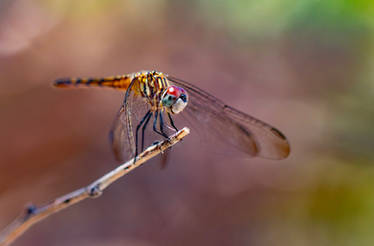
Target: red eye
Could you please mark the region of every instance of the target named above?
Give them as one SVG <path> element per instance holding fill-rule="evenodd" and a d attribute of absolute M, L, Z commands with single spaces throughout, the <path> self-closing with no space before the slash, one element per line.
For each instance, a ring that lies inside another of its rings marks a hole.
<path fill-rule="evenodd" d="M 177 89 L 180 89 L 174 86 L 170 86 L 167 91 L 167 93 L 170 95 L 174 95 L 172 96 L 178 97 L 180 93 L 181 92 Z"/>

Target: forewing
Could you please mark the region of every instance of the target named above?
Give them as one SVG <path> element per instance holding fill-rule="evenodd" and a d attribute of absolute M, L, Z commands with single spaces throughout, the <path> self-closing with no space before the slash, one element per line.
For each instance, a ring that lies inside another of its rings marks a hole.
<path fill-rule="evenodd" d="M 131 91 L 126 101 L 121 107 L 113 123 L 110 133 L 110 139 L 113 151 L 115 156 L 117 160 L 122 162 L 131 158 L 134 157 L 135 151 L 135 134 L 134 130 L 147 110 L 147 105 L 141 97 L 137 96 Z"/>
<path fill-rule="evenodd" d="M 289 155 L 290 147 L 286 137 L 278 130 L 272 126 L 262 121 L 233 108 L 225 104 L 220 100 L 210 94 L 191 84 L 185 81 L 170 76 L 167 78 L 176 85 L 181 87 L 187 90 L 189 97 L 189 101 L 185 111 L 205 130 L 213 133 L 215 136 L 235 147 L 239 150 L 251 156 L 258 156 L 269 159 L 284 159 Z"/>

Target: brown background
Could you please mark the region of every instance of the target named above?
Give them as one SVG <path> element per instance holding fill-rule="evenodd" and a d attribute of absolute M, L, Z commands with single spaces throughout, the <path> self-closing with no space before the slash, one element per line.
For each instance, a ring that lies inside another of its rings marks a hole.
<path fill-rule="evenodd" d="M 106 76 L 155 69 L 189 81 L 215 95 L 231 105 L 278 127 L 291 141 L 292 155 L 284 161 L 270 161 L 257 158 L 244 159 L 226 155 L 221 147 L 214 148 L 214 142 L 202 143 L 194 133 L 172 149 L 170 164 L 164 171 L 160 169 L 156 158 L 110 187 L 99 199 L 86 201 L 53 216 L 35 226 L 13 245 L 359 245 L 370 245 L 374 240 L 371 231 L 374 219 L 372 151 L 373 91 L 371 65 L 371 28 L 369 24 L 344 12 L 341 17 L 322 10 L 320 16 L 307 15 L 319 11 L 305 4 L 303 12 L 295 6 L 267 1 L 275 10 L 248 2 L 227 3 L 210 1 L 44 1 L 18 0 L 0 2 L 0 228 L 6 227 L 30 201 L 39 205 L 89 183 L 117 165 L 111 152 L 107 135 L 115 115 L 122 101 L 123 93 L 102 89 L 78 90 L 58 90 L 50 86 L 56 78 L 75 76 Z M 299 13 L 291 20 L 284 17 L 290 13 Z M 180 127 L 189 125 L 180 118 L 177 123 Z"/>

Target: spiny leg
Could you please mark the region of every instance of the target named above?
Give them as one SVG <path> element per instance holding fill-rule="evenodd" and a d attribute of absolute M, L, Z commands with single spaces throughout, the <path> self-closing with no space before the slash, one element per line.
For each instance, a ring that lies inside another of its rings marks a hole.
<path fill-rule="evenodd" d="M 147 126 L 151 117 L 152 117 L 152 113 L 149 113 L 149 114 L 146 120 L 145 121 L 145 122 L 142 128 L 142 146 L 141 151 L 145 150 L 144 149 L 144 133 Z"/>
<path fill-rule="evenodd" d="M 136 129 L 136 139 L 135 146 L 136 144 L 135 149 L 135 160 L 138 154 L 138 132 L 140 128 L 143 124 L 146 119 L 150 117 L 148 116 L 151 115 L 151 111 L 149 110 L 145 115 L 137 126 Z"/>
<path fill-rule="evenodd" d="M 161 163 L 161 167 L 163 170 L 166 166 L 168 162 L 169 156 L 169 154 L 171 150 L 171 148 L 168 149 L 164 151 L 166 152 L 161 153 L 163 154 L 162 156 Z M 165 134 L 168 139 L 168 137 L 166 133 L 164 133 L 164 123 L 163 116 L 162 112 L 159 113 L 160 117 L 159 116 L 160 120 L 159 124 L 161 133 Z"/>
<path fill-rule="evenodd" d="M 153 127 L 153 131 L 154 131 L 158 134 L 166 138 L 168 138 L 168 136 L 164 133 L 161 132 L 157 130 L 157 123 L 159 112 L 157 109 L 154 113 L 154 118 Z"/>
<path fill-rule="evenodd" d="M 178 128 L 175 126 L 174 122 L 170 113 L 166 113 L 168 114 L 169 121 L 171 125 L 176 131 L 177 132 L 178 132 Z"/>
<path fill-rule="evenodd" d="M 159 115 L 159 123 L 160 131 L 164 137 L 168 138 L 168 136 L 164 131 L 164 122 L 162 113 L 160 110 Z"/>

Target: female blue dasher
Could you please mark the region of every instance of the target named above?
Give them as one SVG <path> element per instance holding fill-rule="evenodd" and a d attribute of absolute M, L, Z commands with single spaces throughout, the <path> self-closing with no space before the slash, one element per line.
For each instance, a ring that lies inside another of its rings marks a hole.
<path fill-rule="evenodd" d="M 108 87 L 126 91 L 124 101 L 120 108 L 110 133 L 112 146 L 116 158 L 120 161 L 133 157 L 137 157 L 139 150 L 144 150 L 145 130 L 153 117 L 153 131 L 168 139 L 167 129 L 178 130 L 173 121 L 173 116 L 183 111 L 188 113 L 188 117 L 194 120 L 204 130 L 223 137 L 224 141 L 249 156 L 256 156 L 271 159 L 284 159 L 290 154 L 290 147 L 286 138 L 279 130 L 268 124 L 227 105 L 215 97 L 190 83 L 156 71 L 143 71 L 114 77 L 78 79 L 60 79 L 55 82 L 55 87 L 96 86 Z M 164 121 L 167 115 L 169 125 Z M 141 130 L 141 138 L 139 136 Z"/>

